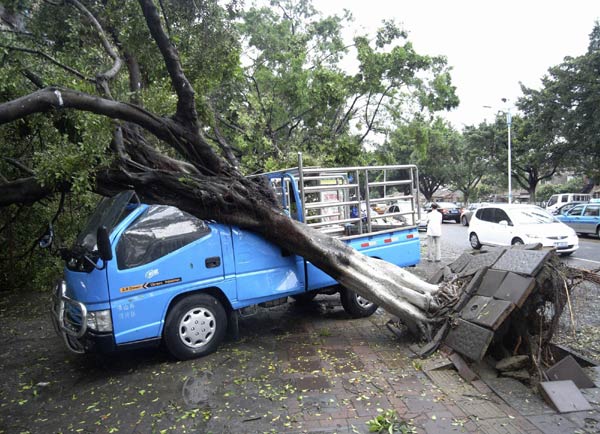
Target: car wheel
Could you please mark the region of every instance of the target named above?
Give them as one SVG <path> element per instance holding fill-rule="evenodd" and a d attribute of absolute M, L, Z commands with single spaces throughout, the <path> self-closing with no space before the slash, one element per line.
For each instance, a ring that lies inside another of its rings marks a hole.
<path fill-rule="evenodd" d="M 461 217 L 461 222 L 463 226 L 468 226 L 469 224 L 469 223 L 466 217 L 464 216 Z"/>
<path fill-rule="evenodd" d="M 165 323 L 164 336 L 165 343 L 169 353 L 179 360 L 186 360 L 206 355 L 216 350 L 225 335 L 227 328 L 227 319 L 225 311 L 219 300 L 208 294 L 192 294 L 177 301 L 170 310 Z"/>
<path fill-rule="evenodd" d="M 599 239 L 600 237 L 600 227 L 599 225 L 596 229 L 596 235 Z"/>
<path fill-rule="evenodd" d="M 312 292 L 307 292 L 291 296 L 297 303 L 302 304 L 308 303 L 312 301 L 318 294 L 318 291 L 310 291 Z"/>
<path fill-rule="evenodd" d="M 482 246 L 479 240 L 477 235 L 474 232 L 470 234 L 469 239 L 471 246 L 474 249 L 480 249 Z"/>
<path fill-rule="evenodd" d="M 340 292 L 340 297 L 343 308 L 348 314 L 355 318 L 367 317 L 373 314 L 377 310 L 378 306 L 353 291 L 343 288 Z"/>
<path fill-rule="evenodd" d="M 516 238 L 512 240 L 511 245 L 515 246 L 524 245 L 524 241 L 519 238 Z"/>

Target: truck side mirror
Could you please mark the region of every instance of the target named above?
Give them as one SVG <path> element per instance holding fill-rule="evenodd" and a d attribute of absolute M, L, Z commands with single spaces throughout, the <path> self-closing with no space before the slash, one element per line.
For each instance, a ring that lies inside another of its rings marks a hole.
<path fill-rule="evenodd" d="M 97 228 L 97 242 L 98 250 L 100 254 L 100 258 L 105 262 L 112 259 L 112 253 L 111 246 L 107 229 L 104 225 Z"/>

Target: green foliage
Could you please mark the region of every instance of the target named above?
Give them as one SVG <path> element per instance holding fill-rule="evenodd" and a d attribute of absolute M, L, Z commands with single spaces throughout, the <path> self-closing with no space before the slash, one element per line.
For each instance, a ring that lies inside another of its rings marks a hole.
<path fill-rule="evenodd" d="M 386 122 L 388 107 L 420 103 L 420 109 L 438 110 L 455 106 L 457 101 L 444 58 L 419 55 L 406 39 L 406 33 L 392 22 L 385 22 L 374 38 L 363 35 L 355 37 L 352 46 L 346 47 L 341 33 L 350 20 L 350 16 L 324 16 L 317 12 L 310 1 L 272 0 L 270 8 L 251 8 L 243 13 L 239 29 L 247 44 L 244 48 L 244 79 L 215 95 L 221 98 L 212 104 L 225 114 L 220 125 L 230 141 L 241 152 L 243 165 L 249 173 L 289 165 L 290 158 L 295 161 L 296 152 L 301 151 L 324 164 L 351 165 L 363 160 L 364 145 L 374 133 L 384 133 L 389 127 Z M 341 59 L 355 55 L 358 71 L 353 74 L 341 69 Z"/>
<path fill-rule="evenodd" d="M 388 141 L 378 149 L 379 159 L 386 164 L 417 164 L 419 171 L 419 184 L 420 190 L 427 200 L 431 200 L 434 193 L 442 186 L 449 183 L 454 169 L 451 161 L 452 149 L 457 146 L 459 135 L 448 123 L 439 118 L 428 120 L 418 116 L 407 123 L 398 120 L 397 129 L 391 133 Z"/>
<path fill-rule="evenodd" d="M 566 157 L 561 167 L 582 167 L 591 177 L 600 178 L 600 113 L 598 109 L 600 90 L 600 83 L 597 78 L 600 67 L 600 23 L 597 21 L 590 36 L 590 42 L 586 53 L 578 57 L 568 57 L 560 64 L 550 68 L 542 80 L 542 87 L 539 91 L 523 87 L 524 96 L 518 103 L 535 122 L 537 132 L 552 137 L 547 142 L 559 144 L 564 148 Z"/>
<path fill-rule="evenodd" d="M 582 179 L 573 179 L 561 184 L 544 184 L 539 187 L 537 195 L 537 198 L 542 201 L 548 201 L 551 195 L 555 194 L 580 192 L 582 188 L 583 184 Z"/>
<path fill-rule="evenodd" d="M 381 412 L 376 417 L 366 422 L 370 432 L 373 432 L 383 434 L 391 434 L 396 433 L 407 434 L 416 432 L 416 428 L 407 422 L 399 420 L 396 411 L 392 409 L 387 410 L 377 409 Z"/>

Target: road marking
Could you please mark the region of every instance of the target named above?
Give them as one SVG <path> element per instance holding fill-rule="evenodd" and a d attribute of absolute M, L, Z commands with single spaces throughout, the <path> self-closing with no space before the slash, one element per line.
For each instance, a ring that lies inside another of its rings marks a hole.
<path fill-rule="evenodd" d="M 597 261 L 586 259 L 575 257 L 573 257 L 570 259 L 582 261 L 589 262 L 597 264 L 600 264 L 600 262 L 598 261 Z"/>

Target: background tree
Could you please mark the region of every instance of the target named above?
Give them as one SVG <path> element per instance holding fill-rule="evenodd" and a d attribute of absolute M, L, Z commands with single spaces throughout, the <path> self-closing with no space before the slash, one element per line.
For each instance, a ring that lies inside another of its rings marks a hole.
<path fill-rule="evenodd" d="M 587 52 L 583 55 L 576 57 L 566 57 L 562 63 L 549 69 L 547 74 L 542 79 L 542 87 L 540 91 L 534 91 L 530 89 L 523 89 L 525 96 L 522 102 L 529 110 L 535 110 L 542 119 L 544 126 L 554 133 L 554 140 L 547 143 L 562 144 L 571 151 L 563 164 L 566 168 L 580 168 L 597 180 L 600 176 L 600 114 L 598 107 L 600 100 L 600 84 L 598 78 L 600 67 L 600 25 L 597 21 L 592 31 Z"/>
<path fill-rule="evenodd" d="M 435 192 L 441 187 L 449 183 L 452 170 L 450 162 L 452 147 L 458 143 L 459 136 L 448 123 L 440 118 L 429 120 L 418 114 L 410 122 L 404 123 L 399 120 L 396 129 L 391 132 L 388 141 L 381 146 L 378 151 L 381 160 L 387 164 L 397 164 L 397 162 L 416 164 L 419 170 L 419 189 L 427 201 L 431 201 Z"/>
<path fill-rule="evenodd" d="M 363 35 L 356 36 L 348 46 L 344 42 L 341 31 L 352 20 L 349 15 L 324 17 L 314 9 L 310 1 L 273 0 L 270 7 L 252 8 L 242 13 L 239 30 L 243 40 L 243 79 L 224 89 L 230 95 L 216 93 L 212 103 L 219 108 L 219 129 L 240 152 L 242 164 L 252 172 L 294 164 L 296 151 L 302 151 L 311 163 L 326 165 L 352 165 L 362 162 L 363 146 L 372 135 L 384 131 L 387 105 L 399 106 L 415 101 L 423 108 L 438 110 L 456 105 L 457 101 L 444 58 L 420 55 L 415 51 L 402 30 L 392 22 L 386 22 L 373 38 Z M 354 64 L 356 71 L 350 72 L 343 65 Z"/>
<path fill-rule="evenodd" d="M 490 164 L 491 160 L 486 141 L 488 135 L 486 129 L 481 130 L 473 127 L 466 127 L 461 134 L 455 132 L 449 150 L 449 179 L 452 187 L 462 192 L 463 196 L 463 203 L 468 204 L 473 196 L 477 193 L 477 189 L 484 176 L 490 173 Z"/>

